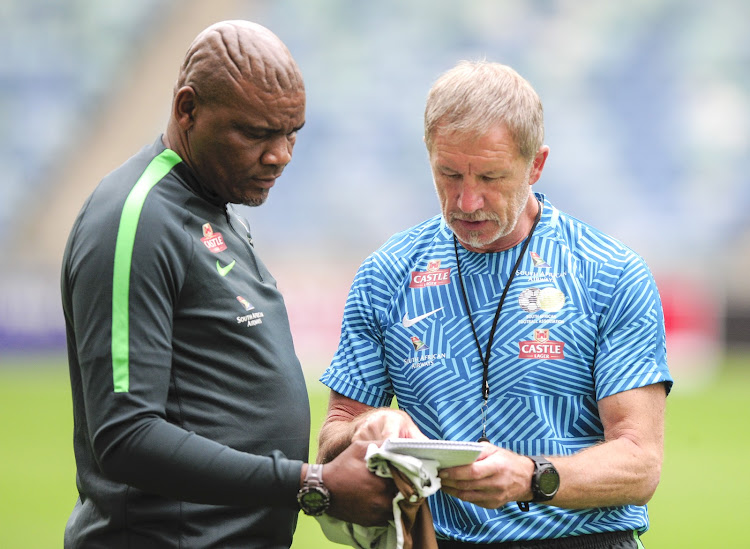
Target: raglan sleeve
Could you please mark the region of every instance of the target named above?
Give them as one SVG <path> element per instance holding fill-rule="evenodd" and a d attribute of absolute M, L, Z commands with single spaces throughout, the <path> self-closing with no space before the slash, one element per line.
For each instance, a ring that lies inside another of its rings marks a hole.
<path fill-rule="evenodd" d="M 597 400 L 626 390 L 663 382 L 668 393 L 672 385 L 672 379 L 667 364 L 665 326 L 661 302 L 655 279 L 643 259 L 630 251 L 625 262 L 615 266 L 608 266 L 602 269 L 593 288 L 598 300 L 604 303 L 598 322 L 598 332 L 594 373 Z"/>
<path fill-rule="evenodd" d="M 385 365 L 385 352 L 382 325 L 382 313 L 390 298 L 389 286 L 378 267 L 378 257 L 374 254 L 363 262 L 356 274 L 348 294 L 344 309 L 339 344 L 331 363 L 319 380 L 331 389 L 347 397 L 373 407 L 389 406 L 393 398 L 393 390 L 388 377 Z"/>

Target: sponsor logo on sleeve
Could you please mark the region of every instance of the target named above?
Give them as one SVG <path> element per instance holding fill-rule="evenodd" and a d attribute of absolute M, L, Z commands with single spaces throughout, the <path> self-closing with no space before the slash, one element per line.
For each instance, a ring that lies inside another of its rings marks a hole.
<path fill-rule="evenodd" d="M 427 271 L 415 271 L 411 272 L 411 280 L 409 286 L 411 288 L 421 288 L 433 286 L 445 285 L 450 283 L 450 268 L 440 269 L 441 260 L 428 260 Z"/>
<path fill-rule="evenodd" d="M 227 249 L 227 247 L 224 241 L 222 234 L 214 231 L 209 223 L 206 223 L 202 226 L 203 236 L 201 240 L 208 249 L 213 253 L 218 253 Z"/>
<path fill-rule="evenodd" d="M 550 339 L 549 329 L 535 329 L 533 335 L 534 341 L 523 341 L 519 342 L 519 358 L 528 359 L 547 360 L 564 359 L 564 342 L 556 341 Z"/>

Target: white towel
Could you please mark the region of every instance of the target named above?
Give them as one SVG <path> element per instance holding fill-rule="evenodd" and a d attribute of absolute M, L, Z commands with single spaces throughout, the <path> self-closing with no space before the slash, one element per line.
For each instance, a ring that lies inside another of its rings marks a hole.
<path fill-rule="evenodd" d="M 401 518 L 401 509 L 398 504 L 405 496 L 399 492 L 393 500 L 393 519 L 387 526 L 367 527 L 342 521 L 326 515 L 316 517 L 326 537 L 333 542 L 361 549 L 403 549 L 404 539 L 403 524 Z M 368 468 L 378 476 L 392 479 L 391 467 L 396 467 L 410 480 L 416 492 L 411 499 L 412 503 L 421 498 L 430 496 L 439 490 L 441 485 L 437 470 L 438 461 L 418 458 L 385 450 L 373 443 L 369 445 L 365 458 Z"/>

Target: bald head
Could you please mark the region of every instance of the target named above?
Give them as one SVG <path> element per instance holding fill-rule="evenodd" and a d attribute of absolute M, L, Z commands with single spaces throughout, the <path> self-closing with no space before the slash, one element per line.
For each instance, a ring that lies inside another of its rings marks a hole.
<path fill-rule="evenodd" d="M 299 68 L 284 44 L 276 35 L 263 26 L 248 21 L 235 20 L 220 22 L 208 27 L 195 38 L 186 55 L 179 74 L 175 92 L 187 85 L 194 89 L 198 100 L 202 102 L 224 102 L 229 94 L 242 93 L 243 84 L 251 84 L 261 94 L 275 95 L 279 93 L 304 91 L 304 85 Z"/>
<path fill-rule="evenodd" d="M 204 189 L 221 201 L 251 205 L 261 205 L 291 158 L 298 131 L 304 126 L 306 97 L 302 77 L 298 67 L 285 45 L 270 31 L 264 27 L 247 21 L 226 21 L 209 26 L 194 39 L 181 67 L 173 98 L 171 113 L 163 139 L 164 145 L 174 151 L 191 170 Z"/>

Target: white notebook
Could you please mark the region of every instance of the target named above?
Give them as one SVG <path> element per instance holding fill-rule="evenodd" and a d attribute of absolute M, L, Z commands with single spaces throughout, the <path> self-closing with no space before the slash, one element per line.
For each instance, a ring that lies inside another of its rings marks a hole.
<path fill-rule="evenodd" d="M 477 442 L 437 440 L 425 440 L 405 438 L 392 438 L 385 441 L 382 448 L 391 452 L 409 455 L 422 459 L 429 459 L 437 461 L 440 469 L 469 464 L 476 460 L 481 452 L 483 445 Z"/>

